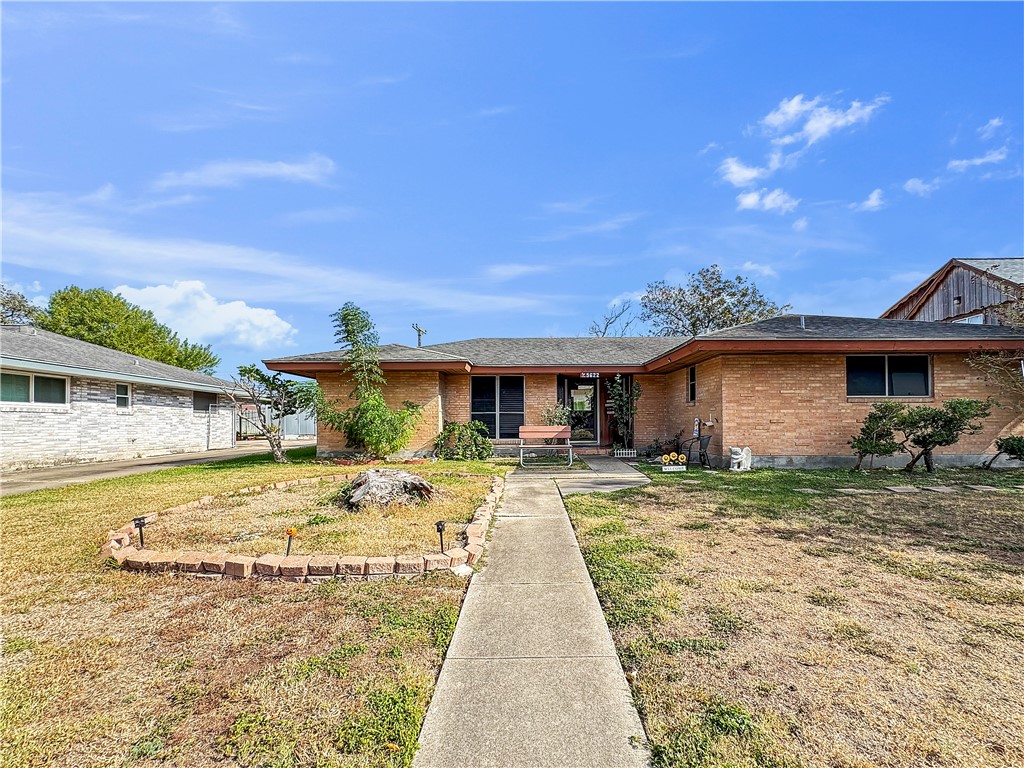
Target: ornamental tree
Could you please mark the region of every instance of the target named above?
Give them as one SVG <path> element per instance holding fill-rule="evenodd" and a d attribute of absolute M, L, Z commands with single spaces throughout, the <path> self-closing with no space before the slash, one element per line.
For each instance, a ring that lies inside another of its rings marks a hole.
<path fill-rule="evenodd" d="M 271 375 L 263 371 L 254 364 L 238 367 L 238 375 L 232 378 L 234 389 L 224 387 L 223 391 L 236 408 L 240 418 L 253 425 L 268 442 L 274 459 L 277 463 L 289 463 L 282 447 L 282 435 L 275 421 L 298 412 L 302 409 L 299 396 L 301 386 L 298 382 L 286 379 L 279 373 Z M 238 393 L 239 389 L 246 394 L 243 398 Z"/>

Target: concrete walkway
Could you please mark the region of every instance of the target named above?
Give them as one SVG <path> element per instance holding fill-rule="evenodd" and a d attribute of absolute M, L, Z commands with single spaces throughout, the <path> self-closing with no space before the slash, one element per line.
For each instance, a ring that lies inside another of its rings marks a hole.
<path fill-rule="evenodd" d="M 69 485 L 97 480 L 150 472 L 173 467 L 227 460 L 250 455 L 269 453 L 269 448 L 265 440 L 238 443 L 234 448 L 188 453 L 182 453 L 128 460 L 84 463 L 4 472 L 0 484 L 0 497 L 39 490 L 59 488 Z M 290 440 L 283 443 L 286 450 L 315 445 L 314 440 Z"/>
<path fill-rule="evenodd" d="M 508 478 L 503 503 L 499 509 L 484 568 L 472 581 L 420 735 L 420 748 L 413 763 L 416 768 L 639 768 L 648 764 L 643 730 L 592 584 L 553 478 L 518 472 Z M 597 482 L 598 472 L 578 472 Z M 578 486 L 586 481 L 582 478 L 570 480 Z"/>

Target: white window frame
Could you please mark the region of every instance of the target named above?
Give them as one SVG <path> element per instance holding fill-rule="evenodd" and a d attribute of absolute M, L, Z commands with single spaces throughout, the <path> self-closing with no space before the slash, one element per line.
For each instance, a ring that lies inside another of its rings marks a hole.
<path fill-rule="evenodd" d="M 5 369 L 1 373 L 29 377 L 29 401 L 14 401 L 0 400 L 0 407 L 24 407 L 28 406 L 44 408 L 48 407 L 55 408 L 67 408 L 70 403 L 70 378 L 46 373 L 37 374 L 29 371 Z M 65 384 L 64 388 L 65 398 L 63 402 L 39 402 L 35 400 L 35 380 L 38 375 L 43 378 L 63 380 Z"/>
<path fill-rule="evenodd" d="M 844 359 L 844 367 L 846 367 L 846 361 L 852 357 L 884 357 L 884 378 L 886 394 L 851 395 L 847 393 L 847 398 L 854 399 L 882 398 L 891 399 L 911 399 L 930 398 L 934 397 L 933 364 L 932 355 L 918 353 L 902 354 L 896 353 L 892 354 L 882 353 L 878 354 L 867 353 L 858 355 L 846 355 Z M 889 394 L 889 357 L 923 357 L 927 359 L 927 376 L 926 380 L 928 391 L 925 395 L 897 395 Z"/>
<path fill-rule="evenodd" d="M 115 407 L 120 412 L 131 412 L 133 405 L 133 395 L 132 386 L 130 383 L 122 382 L 115 382 Z M 118 395 L 118 387 L 120 387 L 123 386 L 127 388 L 127 395 Z M 124 406 L 120 405 L 119 400 L 126 397 L 127 401 Z"/>

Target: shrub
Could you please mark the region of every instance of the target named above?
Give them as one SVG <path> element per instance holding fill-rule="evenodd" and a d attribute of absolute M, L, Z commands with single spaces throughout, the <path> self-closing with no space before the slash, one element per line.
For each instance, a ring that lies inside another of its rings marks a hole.
<path fill-rule="evenodd" d="M 1017 461 L 1024 461 L 1024 435 L 1012 435 L 996 439 L 997 453 L 985 463 L 984 467 L 989 470 L 998 458 L 1005 453 L 1011 459 Z"/>
<path fill-rule="evenodd" d="M 898 418 L 897 429 L 903 433 L 903 443 L 912 457 L 905 470 L 910 472 L 922 457 L 928 472 L 934 472 L 933 448 L 955 444 L 964 434 L 975 434 L 983 428 L 980 421 L 991 414 L 991 402 L 965 398 L 955 398 L 945 402 L 941 408 L 918 406 L 909 408 Z"/>
<path fill-rule="evenodd" d="M 434 444 L 435 452 L 438 458 L 448 460 L 463 460 L 486 459 L 493 455 L 493 446 L 488 436 L 487 426 L 481 421 L 475 420 L 468 423 L 446 422 L 443 429 L 436 439 Z"/>
<path fill-rule="evenodd" d="M 898 418 L 905 409 L 905 404 L 895 401 L 881 401 L 873 404 L 872 409 L 865 418 L 859 434 L 853 437 L 849 443 L 858 456 L 854 469 L 859 470 L 864 459 L 869 456 L 890 456 L 905 449 L 900 441 L 896 439 L 895 432 Z"/>
<path fill-rule="evenodd" d="M 570 424 L 571 416 L 571 412 L 567 405 L 561 404 L 557 404 L 543 409 L 541 413 L 541 420 L 543 425 L 550 426 L 561 426 Z"/>

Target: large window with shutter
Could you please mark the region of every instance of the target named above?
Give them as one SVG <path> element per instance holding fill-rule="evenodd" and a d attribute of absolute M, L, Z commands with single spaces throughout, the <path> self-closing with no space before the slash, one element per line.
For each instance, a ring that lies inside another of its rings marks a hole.
<path fill-rule="evenodd" d="M 487 426 L 490 438 L 514 439 L 519 437 L 519 428 L 525 424 L 525 385 L 523 376 L 471 376 L 471 420 L 479 420 Z"/>

